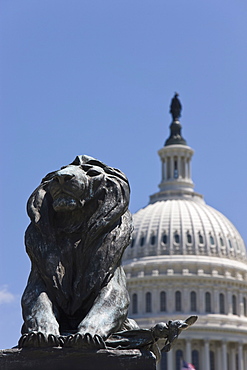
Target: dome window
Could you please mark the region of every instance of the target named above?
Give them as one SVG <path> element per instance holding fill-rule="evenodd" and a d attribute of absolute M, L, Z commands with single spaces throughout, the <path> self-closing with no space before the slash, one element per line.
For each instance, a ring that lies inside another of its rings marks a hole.
<path fill-rule="evenodd" d="M 168 364 L 167 366 L 168 360 L 167 352 L 162 351 L 161 353 L 160 368 L 163 370 L 167 370 L 168 368 Z"/>
<path fill-rule="evenodd" d="M 222 237 L 220 237 L 220 244 L 223 248 L 224 245 L 224 242 Z"/>
<path fill-rule="evenodd" d="M 165 232 L 162 237 L 162 242 L 165 244 L 167 244 L 167 235 Z"/>
<path fill-rule="evenodd" d="M 195 369 L 199 369 L 199 351 L 197 350 L 193 350 L 192 353 L 192 363 L 195 367 Z"/>
<path fill-rule="evenodd" d="M 199 236 L 199 243 L 202 244 L 204 243 L 204 240 L 202 235 L 199 231 L 198 238 Z"/>
<path fill-rule="evenodd" d="M 232 249 L 232 244 L 230 239 L 228 239 L 228 241 L 230 249 Z"/>
<path fill-rule="evenodd" d="M 205 295 L 205 310 L 207 313 L 211 313 L 211 294 L 208 292 L 206 292 Z"/>
<path fill-rule="evenodd" d="M 175 159 L 174 164 L 174 178 L 177 179 L 178 177 L 178 164 L 177 159 Z"/>
<path fill-rule="evenodd" d="M 153 234 L 150 239 L 151 245 L 155 245 L 156 240 L 156 236 Z"/>
<path fill-rule="evenodd" d="M 194 291 L 192 291 L 190 295 L 191 311 L 192 312 L 196 312 L 197 310 L 197 305 L 196 292 Z"/>
<path fill-rule="evenodd" d="M 175 309 L 177 312 L 181 312 L 182 310 L 182 304 L 181 293 L 180 291 L 176 291 L 175 296 Z"/>
<path fill-rule="evenodd" d="M 211 245 L 214 245 L 215 243 L 214 237 L 211 235 L 210 236 L 210 241 Z"/>
<path fill-rule="evenodd" d="M 138 312 L 138 297 L 136 293 L 135 292 L 132 296 L 132 312 L 133 314 L 137 314 Z"/>
<path fill-rule="evenodd" d="M 145 237 L 143 235 L 140 240 L 140 246 L 142 247 L 144 245 L 145 241 Z"/>
<path fill-rule="evenodd" d="M 160 294 L 160 311 L 162 312 L 166 312 L 166 292 L 162 291 Z"/>
<path fill-rule="evenodd" d="M 245 296 L 243 299 L 243 306 L 244 316 L 247 316 L 247 302 Z"/>
<path fill-rule="evenodd" d="M 210 368 L 211 370 L 215 370 L 215 353 L 212 351 L 210 351 L 209 356 L 210 354 L 209 358 L 210 356 Z"/>
<path fill-rule="evenodd" d="M 179 350 L 176 351 L 176 356 L 175 354 L 176 362 L 176 370 L 180 370 L 181 368 L 181 364 L 183 360 L 183 351 L 179 349 Z"/>
<path fill-rule="evenodd" d="M 174 239 L 175 243 L 179 244 L 180 240 L 180 238 L 178 232 L 176 231 L 174 235 Z"/>
<path fill-rule="evenodd" d="M 146 313 L 151 313 L 152 311 L 152 296 L 150 292 L 147 292 L 146 295 Z"/>
<path fill-rule="evenodd" d="M 233 295 L 232 298 L 232 311 L 233 315 L 237 315 L 237 302 L 236 295 Z"/>
<path fill-rule="evenodd" d="M 192 237 L 190 233 L 191 232 L 187 232 L 187 243 L 190 244 L 192 243 Z"/>
<path fill-rule="evenodd" d="M 239 252 L 240 248 L 239 250 L 239 245 L 237 241 L 237 240 L 235 240 L 236 244 L 236 247 Z"/>
<path fill-rule="evenodd" d="M 225 314 L 225 297 L 223 293 L 220 293 L 219 298 L 219 304 L 220 314 Z"/>

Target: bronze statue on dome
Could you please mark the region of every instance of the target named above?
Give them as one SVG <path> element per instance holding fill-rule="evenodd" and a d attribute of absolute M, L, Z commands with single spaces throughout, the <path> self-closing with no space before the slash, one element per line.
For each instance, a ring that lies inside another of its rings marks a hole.
<path fill-rule="evenodd" d="M 170 113 L 172 114 L 173 120 L 173 121 L 177 121 L 181 115 L 182 106 L 178 98 L 179 94 L 177 93 L 175 93 L 174 97 L 172 99 L 170 107 Z"/>

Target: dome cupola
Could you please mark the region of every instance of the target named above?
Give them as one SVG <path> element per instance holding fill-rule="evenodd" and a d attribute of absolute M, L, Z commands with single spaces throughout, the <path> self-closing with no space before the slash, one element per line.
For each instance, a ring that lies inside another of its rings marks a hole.
<path fill-rule="evenodd" d="M 202 196 L 194 192 L 194 185 L 191 176 L 191 160 L 194 152 L 193 149 L 188 146 L 185 140 L 181 135 L 181 131 L 182 127 L 178 119 L 181 115 L 182 106 L 178 98 L 178 94 L 176 92 L 170 104 L 170 112 L 172 116 L 172 122 L 170 126 L 170 135 L 165 144 L 158 152 L 161 160 L 162 169 L 161 174 L 161 182 L 159 185 L 160 191 L 150 197 L 150 203 L 154 203 L 159 200 L 176 199 L 187 199 L 192 197 L 198 201 L 202 201 Z"/>

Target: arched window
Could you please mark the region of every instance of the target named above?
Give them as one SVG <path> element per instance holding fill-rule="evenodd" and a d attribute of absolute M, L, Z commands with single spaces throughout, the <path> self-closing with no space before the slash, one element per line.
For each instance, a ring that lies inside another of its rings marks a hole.
<path fill-rule="evenodd" d="M 183 351 L 181 350 L 177 350 L 176 353 L 176 370 L 181 370 L 181 363 L 183 359 Z"/>
<path fill-rule="evenodd" d="M 182 304 L 181 293 L 180 291 L 176 291 L 175 294 L 175 309 L 177 312 L 181 312 L 182 310 Z"/>
<path fill-rule="evenodd" d="M 201 233 L 198 234 L 199 238 L 199 243 L 202 244 L 204 243 L 204 241 L 203 237 Z"/>
<path fill-rule="evenodd" d="M 196 292 L 192 291 L 190 294 L 190 295 L 191 311 L 194 312 L 198 311 L 197 310 L 197 305 Z"/>
<path fill-rule="evenodd" d="M 132 296 L 132 312 L 133 314 L 137 314 L 138 312 L 138 297 L 136 293 L 135 292 Z"/>
<path fill-rule="evenodd" d="M 163 370 L 168 370 L 167 361 L 167 352 L 162 351 L 160 365 L 160 369 Z"/>
<path fill-rule="evenodd" d="M 211 294 L 208 292 L 206 292 L 205 297 L 205 310 L 207 313 L 211 313 Z"/>
<path fill-rule="evenodd" d="M 192 353 L 192 363 L 194 366 L 196 370 L 200 370 L 199 367 L 199 351 L 197 350 L 193 350 Z"/>
<path fill-rule="evenodd" d="M 152 311 L 152 296 L 150 292 L 147 292 L 146 295 L 146 311 L 147 313 L 151 313 Z"/>
<path fill-rule="evenodd" d="M 140 240 L 140 246 L 143 246 L 145 242 L 145 238 L 143 235 Z"/>
<path fill-rule="evenodd" d="M 188 231 L 187 234 L 187 243 L 190 244 L 192 243 L 192 237 L 190 233 Z"/>
<path fill-rule="evenodd" d="M 232 244 L 230 239 L 228 239 L 228 241 L 230 249 L 232 249 Z"/>
<path fill-rule="evenodd" d="M 215 243 L 214 238 L 211 234 L 210 237 L 210 241 L 211 245 L 214 245 Z"/>
<path fill-rule="evenodd" d="M 164 233 L 162 238 L 162 242 L 165 244 L 167 244 L 167 235 L 168 234 Z"/>
<path fill-rule="evenodd" d="M 174 161 L 174 178 L 177 179 L 178 177 L 178 163 L 176 158 Z"/>
<path fill-rule="evenodd" d="M 232 311 L 233 315 L 237 315 L 237 300 L 235 295 L 233 295 L 232 298 Z"/>
<path fill-rule="evenodd" d="M 156 236 L 153 234 L 150 239 L 151 246 L 152 245 L 154 245 L 156 241 Z"/>
<path fill-rule="evenodd" d="M 210 370 L 215 370 L 215 355 L 213 351 L 210 351 Z"/>
<path fill-rule="evenodd" d="M 177 232 L 174 234 L 174 239 L 175 243 L 179 244 L 180 240 L 179 235 Z"/>
<path fill-rule="evenodd" d="M 244 316 L 247 316 L 247 304 L 245 296 L 243 299 L 243 304 Z"/>
<path fill-rule="evenodd" d="M 166 292 L 162 291 L 160 294 L 160 310 L 161 312 L 165 312 L 166 310 Z"/>
<path fill-rule="evenodd" d="M 219 302 L 220 314 L 225 314 L 225 297 L 223 293 L 220 293 L 219 298 Z"/>
<path fill-rule="evenodd" d="M 224 246 L 224 242 L 222 237 L 220 237 L 220 242 L 221 246 Z"/>

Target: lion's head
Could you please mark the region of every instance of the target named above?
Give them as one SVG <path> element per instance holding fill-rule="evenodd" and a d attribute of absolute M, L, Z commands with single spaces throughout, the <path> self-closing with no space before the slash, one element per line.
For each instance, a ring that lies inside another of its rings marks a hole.
<path fill-rule="evenodd" d="M 42 180 L 41 184 L 34 192 L 29 199 L 27 208 L 29 217 L 37 226 L 41 228 L 45 227 L 48 232 L 53 225 L 55 228 L 66 228 L 67 232 L 73 232 L 76 228 L 87 227 L 87 230 L 98 230 L 102 227 L 110 226 L 127 210 L 129 201 L 129 186 L 128 181 L 124 174 L 119 170 L 108 166 L 101 162 L 91 157 L 85 156 L 77 156 L 71 164 L 49 174 Z M 56 224 L 50 225 L 55 220 Z"/>

